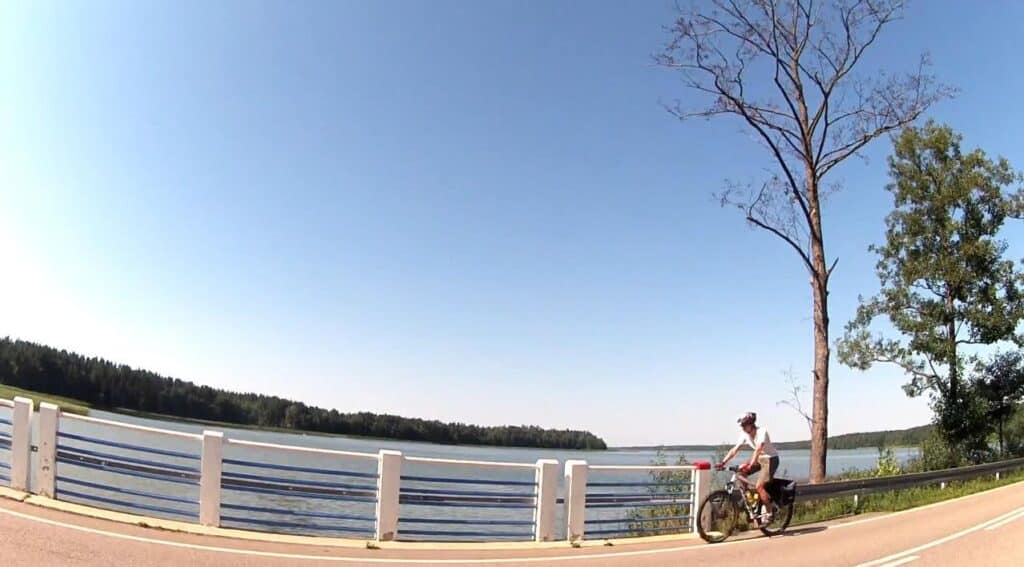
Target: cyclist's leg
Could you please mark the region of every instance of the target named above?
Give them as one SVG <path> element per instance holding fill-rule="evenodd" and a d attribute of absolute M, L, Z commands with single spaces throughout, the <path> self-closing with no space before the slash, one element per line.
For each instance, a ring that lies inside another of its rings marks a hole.
<path fill-rule="evenodd" d="M 766 506 L 766 510 L 770 510 L 771 499 L 766 487 L 767 483 L 771 480 L 775 471 L 774 470 L 778 465 L 777 456 L 774 460 L 774 469 L 773 466 L 773 458 L 763 454 L 758 456 L 758 468 L 760 472 L 757 480 L 756 489 L 762 501 Z"/>

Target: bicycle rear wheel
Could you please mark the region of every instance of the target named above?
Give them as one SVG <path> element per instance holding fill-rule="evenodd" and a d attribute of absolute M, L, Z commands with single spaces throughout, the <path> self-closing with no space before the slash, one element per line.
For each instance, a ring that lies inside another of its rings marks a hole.
<path fill-rule="evenodd" d="M 761 532 L 767 536 L 773 536 L 783 533 L 788 526 L 792 518 L 793 510 L 793 503 L 780 506 L 775 500 L 771 503 L 772 509 L 772 521 L 767 525 L 760 528 Z"/>
<path fill-rule="evenodd" d="M 697 527 L 700 537 L 709 543 L 717 543 L 725 540 L 732 534 L 738 522 L 740 511 L 735 501 L 727 491 L 719 490 L 711 493 L 701 504 L 698 512 Z"/>

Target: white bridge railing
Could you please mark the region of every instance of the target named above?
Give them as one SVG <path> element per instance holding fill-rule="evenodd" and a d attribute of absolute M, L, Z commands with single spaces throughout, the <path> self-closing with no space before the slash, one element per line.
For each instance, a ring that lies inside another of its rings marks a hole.
<path fill-rule="evenodd" d="M 189 433 L 63 413 L 58 406 L 43 402 L 34 421 L 31 399 L 0 400 L 0 475 L 13 489 L 97 507 L 231 528 L 378 540 L 479 541 L 580 541 L 588 533 L 601 539 L 665 533 L 692 532 L 700 499 L 708 493 L 711 473 L 709 463 L 674 466 L 625 466 L 591 465 L 581 460 L 566 460 L 562 477 L 557 460 L 542 459 L 532 463 L 499 462 L 416 457 L 389 450 L 365 453 L 233 439 L 220 432 Z M 36 421 L 36 443 L 33 447 L 32 422 Z"/>

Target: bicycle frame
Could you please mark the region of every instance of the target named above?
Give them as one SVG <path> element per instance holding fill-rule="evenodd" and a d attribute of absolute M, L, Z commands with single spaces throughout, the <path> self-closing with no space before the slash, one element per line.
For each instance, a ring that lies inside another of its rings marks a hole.
<path fill-rule="evenodd" d="M 744 511 L 746 512 L 748 522 L 753 520 L 757 515 L 751 507 L 746 495 L 747 491 L 755 490 L 756 484 L 747 477 L 734 470 L 731 479 L 726 483 L 725 488 L 726 492 L 733 498 L 737 498 L 742 502 Z"/>

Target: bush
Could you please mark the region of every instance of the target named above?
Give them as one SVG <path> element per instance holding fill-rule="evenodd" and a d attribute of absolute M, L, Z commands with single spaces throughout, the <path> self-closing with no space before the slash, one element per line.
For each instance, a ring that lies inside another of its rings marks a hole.
<path fill-rule="evenodd" d="M 936 430 L 922 442 L 919 456 L 909 462 L 906 468 L 906 472 L 921 472 L 939 470 L 968 465 L 969 461 L 964 451 L 948 443 L 940 431 Z"/>
<path fill-rule="evenodd" d="M 651 481 L 660 485 L 648 487 L 648 492 L 652 495 L 658 494 L 660 498 L 679 498 L 681 503 L 650 508 L 640 508 L 630 511 L 628 516 L 631 520 L 628 525 L 630 535 L 637 536 L 684 532 L 690 530 L 690 522 L 688 518 L 679 519 L 681 516 L 691 516 L 691 509 L 688 498 L 692 489 L 690 472 L 684 471 L 661 470 L 650 472 Z M 667 457 L 660 449 L 651 464 L 655 466 L 663 466 L 667 464 Z M 684 455 L 680 455 L 674 465 L 686 465 L 690 464 Z M 692 513 L 696 514 L 698 510 L 694 509 Z"/>

